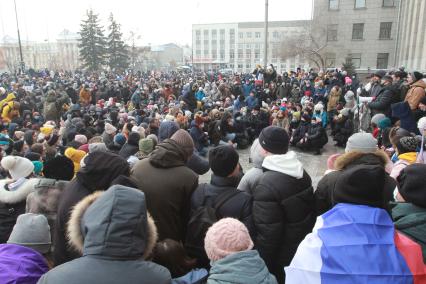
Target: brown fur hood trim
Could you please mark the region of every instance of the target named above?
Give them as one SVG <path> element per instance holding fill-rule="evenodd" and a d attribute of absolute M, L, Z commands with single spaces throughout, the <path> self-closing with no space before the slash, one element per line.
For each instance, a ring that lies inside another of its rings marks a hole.
<path fill-rule="evenodd" d="M 67 228 L 67 236 L 68 242 L 70 247 L 77 251 L 82 255 L 83 251 L 84 242 L 83 235 L 81 231 L 81 222 L 85 212 L 105 191 L 97 191 L 92 194 L 87 196 L 74 206 L 71 215 Z M 152 253 L 156 244 L 158 239 L 158 235 L 156 226 L 154 221 L 148 211 L 147 213 L 147 223 L 148 237 L 145 250 L 143 254 L 143 259 L 148 259 Z"/>
<path fill-rule="evenodd" d="M 389 160 L 385 152 L 381 150 L 378 150 L 372 153 L 367 153 L 356 151 L 351 151 L 347 153 L 343 154 L 337 158 L 334 164 L 335 170 L 341 170 L 348 166 L 348 165 L 361 158 L 362 157 L 369 155 L 373 155 L 379 158 L 381 163 L 384 167 L 388 164 Z"/>

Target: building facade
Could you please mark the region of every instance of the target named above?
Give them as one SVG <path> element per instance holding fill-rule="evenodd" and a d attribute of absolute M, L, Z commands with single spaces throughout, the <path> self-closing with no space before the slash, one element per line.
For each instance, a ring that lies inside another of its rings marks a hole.
<path fill-rule="evenodd" d="M 398 13 L 399 22 L 397 42 L 397 50 L 395 58 L 395 66 L 403 66 L 410 70 L 416 70 L 426 72 L 426 1 L 422 0 L 401 0 L 399 15 Z"/>
<path fill-rule="evenodd" d="M 398 14 L 399 0 L 315 0 L 312 27 L 322 27 L 324 35 L 325 47 L 322 52 L 325 58 L 326 66 L 330 68 L 337 67 L 341 67 L 344 62 L 351 61 L 358 70 L 364 70 L 387 69 L 394 66 L 394 61 L 398 21 Z"/>
<path fill-rule="evenodd" d="M 265 51 L 264 44 L 264 22 L 242 22 L 241 23 L 197 24 L 192 26 L 193 63 L 194 67 L 205 71 L 222 69 L 226 68 L 231 69 L 235 72 L 250 72 L 254 70 L 257 64 L 264 65 L 263 60 Z M 306 29 L 310 21 L 274 21 L 269 23 L 268 36 L 268 60 L 267 64 L 273 64 L 276 68 L 278 72 L 289 70 L 293 70 L 299 67 L 304 68 L 308 68 L 308 64 L 303 60 L 298 57 L 284 60 L 280 59 L 280 48 L 283 41 L 287 38 L 298 34 Z"/>

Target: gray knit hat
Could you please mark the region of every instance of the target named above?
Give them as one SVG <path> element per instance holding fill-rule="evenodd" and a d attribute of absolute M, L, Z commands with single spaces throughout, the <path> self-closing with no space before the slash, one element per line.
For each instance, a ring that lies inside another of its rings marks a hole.
<path fill-rule="evenodd" d="M 356 151 L 366 153 L 370 153 L 374 152 L 378 149 L 377 146 L 377 140 L 369 133 L 356 133 L 349 137 L 349 138 L 347 142 L 345 152 Z"/>
<path fill-rule="evenodd" d="M 49 252 L 51 244 L 51 240 L 50 227 L 47 218 L 43 215 L 30 213 L 26 213 L 18 216 L 16 223 L 14 227 L 7 243 L 20 245 L 31 248 L 43 254 Z"/>
<path fill-rule="evenodd" d="M 383 115 L 385 114 L 379 113 L 377 114 L 376 114 L 372 117 L 371 122 L 371 123 L 375 123 L 373 124 L 378 125 L 380 121 L 381 120 L 387 116 Z"/>

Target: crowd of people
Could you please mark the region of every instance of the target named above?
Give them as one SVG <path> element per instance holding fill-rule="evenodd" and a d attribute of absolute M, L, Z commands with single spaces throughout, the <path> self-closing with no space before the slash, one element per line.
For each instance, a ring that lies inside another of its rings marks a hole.
<path fill-rule="evenodd" d="M 259 66 L 250 74 L 225 75 L 213 72 L 166 73 L 160 72 L 99 73 L 31 70 L 24 74 L 0 74 L 0 176 L 0 283 L 153 283 L 242 283 L 426 283 L 426 157 L 424 153 L 426 126 L 426 77 L 418 71 L 379 70 L 365 78 L 339 70 L 320 72 L 300 70 L 280 74 L 271 66 Z M 330 139 L 334 141 L 336 153 L 327 158 L 327 170 L 316 186 L 295 151 L 306 151 L 319 156 Z M 252 169 L 242 169 L 238 149 L 249 148 Z M 198 177 L 211 171 L 210 183 L 200 183 Z"/>

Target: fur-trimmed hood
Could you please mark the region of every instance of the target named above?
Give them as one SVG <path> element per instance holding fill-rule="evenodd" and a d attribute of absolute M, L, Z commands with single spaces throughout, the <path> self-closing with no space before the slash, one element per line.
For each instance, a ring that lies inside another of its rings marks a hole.
<path fill-rule="evenodd" d="M 33 191 L 38 181 L 38 179 L 29 179 L 27 180 L 15 190 L 14 191 L 10 191 L 6 189 L 6 185 L 15 181 L 10 179 L 6 179 L 4 180 L 0 180 L 0 202 L 7 204 L 14 204 L 25 200 L 29 194 Z"/>
<path fill-rule="evenodd" d="M 70 246 L 80 252 L 83 256 L 90 255 L 100 255 L 113 258 L 128 259 L 134 259 L 140 257 L 147 259 L 151 254 L 157 241 L 157 230 L 153 220 L 146 209 L 145 196 L 141 191 L 132 188 L 116 185 L 103 192 L 96 192 L 86 197 L 77 204 L 72 211 L 70 219 L 67 228 L 67 235 Z"/>
<path fill-rule="evenodd" d="M 378 150 L 372 153 L 367 153 L 355 151 L 351 151 L 347 153 L 343 154 L 337 158 L 334 164 L 335 170 L 341 170 L 351 165 L 368 164 L 375 165 L 379 164 L 386 168 L 387 162 L 388 164 L 389 159 L 386 155 L 386 153 L 380 150 Z"/>

